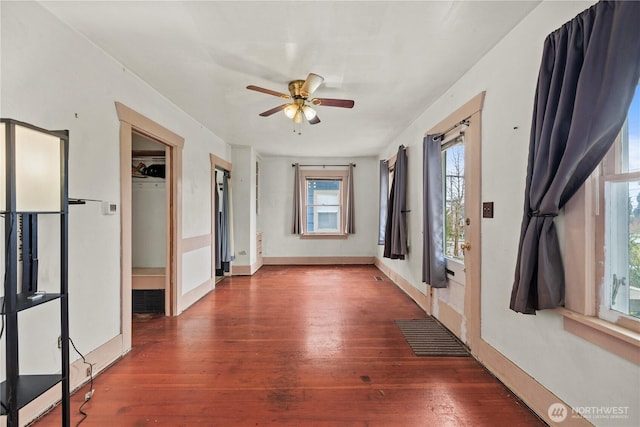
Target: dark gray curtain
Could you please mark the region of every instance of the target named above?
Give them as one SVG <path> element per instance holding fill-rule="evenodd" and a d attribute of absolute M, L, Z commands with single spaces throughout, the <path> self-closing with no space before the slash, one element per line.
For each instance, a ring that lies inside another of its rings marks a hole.
<path fill-rule="evenodd" d="M 293 199 L 292 224 L 291 229 L 292 234 L 302 234 L 302 196 L 300 182 L 300 167 L 297 162 L 294 167 L 294 176 Z"/>
<path fill-rule="evenodd" d="M 355 209 L 354 186 L 354 170 L 355 164 L 351 163 L 350 162 L 349 167 L 347 181 L 347 198 L 345 229 L 345 233 L 350 234 L 355 234 Z"/>
<path fill-rule="evenodd" d="M 545 42 L 541 66 L 538 79 L 530 141 L 524 209 L 515 277 L 511 298 L 510 309 L 521 313 L 534 314 L 536 310 L 558 307 L 564 303 L 564 271 L 554 221 L 556 215 L 592 172 L 611 146 L 623 124 L 640 75 L 640 2 L 624 2 L 599 2 L 548 36 Z"/>
<path fill-rule="evenodd" d="M 406 147 L 400 146 L 397 154 L 392 185 L 389 199 L 385 235 L 384 252 L 383 256 L 387 258 L 396 259 L 405 259 L 405 255 L 408 253 L 407 242 L 406 217 L 407 168 Z"/>
<path fill-rule="evenodd" d="M 221 262 L 230 262 L 234 260 L 233 245 L 233 237 L 231 213 L 231 193 L 229 179 L 229 174 L 225 172 L 222 179 L 223 188 L 222 197 L 220 234 L 221 246 L 220 258 Z"/>
<path fill-rule="evenodd" d="M 426 135 L 423 142 L 423 248 L 422 281 L 436 288 L 442 288 L 447 286 L 446 275 L 446 261 L 444 255 L 444 212 L 443 189 L 442 154 L 441 141 L 439 135 Z"/>
<path fill-rule="evenodd" d="M 385 236 L 387 212 L 387 208 L 389 193 L 389 168 L 388 161 L 384 160 L 380 160 L 380 177 L 379 186 L 380 190 L 379 197 L 379 226 L 378 245 L 384 245 L 385 241 Z"/>

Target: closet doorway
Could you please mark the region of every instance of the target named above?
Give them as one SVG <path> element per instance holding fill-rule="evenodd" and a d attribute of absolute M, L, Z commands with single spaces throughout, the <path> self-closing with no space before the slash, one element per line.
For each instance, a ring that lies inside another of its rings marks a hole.
<path fill-rule="evenodd" d="M 184 138 L 123 104 L 116 101 L 116 110 L 120 124 L 120 183 L 121 203 L 120 207 L 121 221 L 121 324 L 122 350 L 124 354 L 131 349 L 132 331 L 133 291 L 132 287 L 133 257 L 133 231 L 132 222 L 133 218 L 132 199 L 133 143 L 134 135 L 144 137 L 161 146 L 160 155 L 164 150 L 165 170 L 166 211 L 165 215 L 166 233 L 165 242 L 166 254 L 164 270 L 164 315 L 177 316 L 182 310 L 181 302 L 182 286 L 181 282 L 182 250 L 181 236 L 182 232 L 182 202 L 181 184 L 182 180 L 182 152 L 185 142 Z"/>
<path fill-rule="evenodd" d="M 134 321 L 143 321 L 158 315 L 170 315 L 170 293 L 167 286 L 167 272 L 169 245 L 168 237 L 170 225 L 168 213 L 170 201 L 167 187 L 166 160 L 170 156 L 169 147 L 137 132 L 132 132 L 131 169 L 132 190 L 131 195 L 132 229 L 132 312 Z"/>

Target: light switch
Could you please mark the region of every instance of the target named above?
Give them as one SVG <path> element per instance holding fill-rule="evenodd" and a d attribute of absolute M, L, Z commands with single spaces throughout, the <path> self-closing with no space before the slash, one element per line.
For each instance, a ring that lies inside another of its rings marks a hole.
<path fill-rule="evenodd" d="M 484 202 L 483 205 L 482 210 L 482 214 L 483 218 L 493 218 L 494 216 L 494 203 L 492 202 Z"/>

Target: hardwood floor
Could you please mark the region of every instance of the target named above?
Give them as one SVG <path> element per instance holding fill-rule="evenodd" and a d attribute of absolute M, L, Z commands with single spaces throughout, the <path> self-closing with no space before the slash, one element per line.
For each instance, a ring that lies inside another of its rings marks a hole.
<path fill-rule="evenodd" d="M 425 313 L 373 266 L 329 266 L 297 267 L 264 267 L 253 276 L 226 278 L 216 289 L 177 318 L 160 318 L 133 324 L 133 350 L 95 380 L 95 394 L 84 408 L 89 415 L 81 426 L 346 426 L 350 427 L 365 426 L 534 426 L 545 425 L 472 357 L 415 357 L 394 323 L 395 319 L 424 318 Z M 77 410 L 88 387 L 84 388 L 72 397 L 72 426 L 81 418 Z M 59 425 L 59 410 L 54 410 L 36 423 L 36 427 Z M 374 276 L 382 276 L 384 281 L 376 281 Z"/>

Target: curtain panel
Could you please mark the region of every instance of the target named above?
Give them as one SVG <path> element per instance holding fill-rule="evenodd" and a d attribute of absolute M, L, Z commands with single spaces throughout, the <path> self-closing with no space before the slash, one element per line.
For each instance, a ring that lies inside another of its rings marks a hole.
<path fill-rule="evenodd" d="M 302 202 L 303 198 L 301 193 L 302 189 L 300 183 L 300 166 L 297 162 L 294 167 L 294 175 L 293 198 L 292 223 L 291 230 L 291 234 L 298 234 L 298 235 L 302 233 Z"/>
<path fill-rule="evenodd" d="M 379 187 L 380 191 L 379 196 L 379 219 L 378 242 L 379 245 L 384 245 L 385 241 L 385 236 L 388 200 L 389 194 L 389 165 L 387 160 L 380 160 L 380 170 Z"/>
<path fill-rule="evenodd" d="M 422 281 L 434 288 L 442 288 L 447 286 L 446 271 L 446 262 L 444 254 L 444 212 L 443 189 L 442 154 L 441 139 L 439 135 L 426 135 L 423 141 L 423 246 Z"/>
<path fill-rule="evenodd" d="M 554 220 L 560 210 L 575 193 L 597 166 L 613 143 L 625 120 L 640 74 L 640 2 L 609 2 L 601 1 L 571 20 L 546 38 L 538 78 L 530 140 L 524 207 L 514 284 L 509 308 L 517 312 L 532 314 L 537 310 L 561 306 L 564 301 L 564 270 Z"/>
<path fill-rule="evenodd" d="M 404 259 L 408 252 L 407 241 L 406 216 L 407 169 L 407 161 L 406 148 L 401 145 L 398 150 L 394 171 L 394 176 L 389 199 L 386 226 L 385 229 L 384 257 L 394 259 Z"/>
<path fill-rule="evenodd" d="M 213 193 L 214 193 L 215 212 L 212 214 L 215 215 L 214 222 L 214 232 L 215 240 L 214 244 L 215 248 L 215 269 L 221 269 L 222 267 L 220 253 L 221 255 L 221 225 L 220 204 L 218 176 L 217 170 L 214 174 L 214 181 L 215 185 Z"/>
<path fill-rule="evenodd" d="M 230 262 L 234 260 L 233 237 L 233 228 L 232 215 L 233 213 L 231 205 L 232 198 L 231 191 L 231 187 L 228 173 L 224 172 L 222 180 L 223 188 L 222 196 L 221 219 L 221 226 L 220 230 L 221 246 L 220 258 L 222 262 Z"/>
<path fill-rule="evenodd" d="M 355 234 L 355 209 L 354 186 L 354 170 L 355 164 L 350 162 L 349 166 L 347 180 L 347 197 L 346 204 L 345 227 L 345 234 Z"/>

